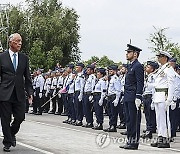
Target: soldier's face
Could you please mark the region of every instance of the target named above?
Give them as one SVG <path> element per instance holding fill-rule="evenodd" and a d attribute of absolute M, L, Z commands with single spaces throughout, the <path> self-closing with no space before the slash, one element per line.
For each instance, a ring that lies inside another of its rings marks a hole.
<path fill-rule="evenodd" d="M 81 72 L 82 71 L 82 67 L 80 66 L 76 66 L 76 70 L 77 72 Z"/>
<path fill-rule="evenodd" d="M 99 79 L 103 77 L 103 76 L 104 75 L 99 72 L 97 72 L 97 78 Z"/>
<path fill-rule="evenodd" d="M 131 60 L 134 58 L 134 52 L 133 51 L 129 52 L 131 51 L 127 51 L 126 55 L 126 59 L 130 61 Z"/>
<path fill-rule="evenodd" d="M 152 66 L 148 65 L 147 64 L 145 71 L 149 74 L 153 72 L 153 70 Z"/>
<path fill-rule="evenodd" d="M 89 68 L 88 67 L 86 71 L 88 75 L 92 74 L 92 70 Z"/>
<path fill-rule="evenodd" d="M 109 75 L 111 76 L 115 74 L 115 71 L 113 70 L 109 70 Z"/>

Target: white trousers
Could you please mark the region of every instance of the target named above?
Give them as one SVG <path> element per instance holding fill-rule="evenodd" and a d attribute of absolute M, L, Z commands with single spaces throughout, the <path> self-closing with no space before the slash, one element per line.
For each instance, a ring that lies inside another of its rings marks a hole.
<path fill-rule="evenodd" d="M 166 112 L 165 107 L 165 102 L 161 102 L 157 103 L 154 103 L 155 107 L 156 116 L 156 120 L 157 126 L 158 136 L 167 137 L 167 138 L 171 137 L 171 130 L 169 116 L 169 108 Z"/>

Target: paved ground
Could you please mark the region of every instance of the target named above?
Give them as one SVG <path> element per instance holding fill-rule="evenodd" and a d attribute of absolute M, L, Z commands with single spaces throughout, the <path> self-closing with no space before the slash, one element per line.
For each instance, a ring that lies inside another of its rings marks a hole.
<path fill-rule="evenodd" d="M 96 131 L 91 129 L 64 124 L 62 122 L 66 117 L 59 116 L 55 115 L 44 114 L 40 116 L 28 114 L 26 116 L 26 121 L 23 122 L 21 129 L 17 136 L 17 144 L 16 148 L 12 148 L 11 151 L 12 154 L 93 154 L 91 153 L 98 154 L 121 154 L 119 153 L 125 154 L 130 154 L 132 151 L 121 149 L 118 146 L 124 144 L 125 140 L 125 136 L 120 135 L 120 130 L 116 133 L 111 133 L 109 134 L 102 131 Z M 150 140 L 145 141 L 141 141 L 139 148 L 139 150 L 133 151 L 134 154 L 154 153 L 159 154 L 180 153 L 180 132 L 177 137 L 174 144 L 173 142 L 170 149 L 161 149 L 150 147 Z M 109 126 L 108 125 L 108 117 L 105 117 L 105 127 Z M 144 124 L 144 120 L 142 120 L 142 131 L 145 126 Z M 0 148 L 0 154 L 4 153 Z M 3 137 L 0 137 L 1 142 Z"/>

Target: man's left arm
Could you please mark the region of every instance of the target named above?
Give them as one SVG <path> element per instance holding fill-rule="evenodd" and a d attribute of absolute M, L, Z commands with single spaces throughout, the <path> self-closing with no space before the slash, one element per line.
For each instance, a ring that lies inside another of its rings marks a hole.
<path fill-rule="evenodd" d="M 135 70 L 135 75 L 137 83 L 136 88 L 136 98 L 138 99 L 142 99 L 143 90 L 144 84 L 144 69 L 142 65 L 139 65 Z"/>

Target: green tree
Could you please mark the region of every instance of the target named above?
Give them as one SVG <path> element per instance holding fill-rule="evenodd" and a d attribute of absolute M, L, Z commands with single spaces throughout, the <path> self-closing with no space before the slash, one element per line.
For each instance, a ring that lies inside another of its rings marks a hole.
<path fill-rule="evenodd" d="M 23 52 L 30 56 L 31 66 L 32 68 L 41 66 L 47 70 L 49 68 L 54 67 L 57 61 L 61 63 L 62 67 L 63 66 L 72 61 L 75 62 L 80 60 L 80 53 L 78 45 L 80 40 L 79 30 L 80 28 L 78 21 L 79 17 L 74 9 L 67 8 L 62 6 L 62 3 L 57 0 L 26 0 L 27 4 L 27 9 L 23 10 L 22 6 L 11 6 L 8 11 L 9 17 L 9 25 L 8 34 L 17 32 L 21 34 L 23 39 L 22 52 Z M 3 47 L 6 47 L 6 36 L 1 36 Z M 38 54 L 39 57 L 34 56 L 33 53 Z M 5 19 L 3 24 L 6 24 Z M 45 62 L 42 62 L 44 59 L 45 56 Z M 44 57 L 39 60 L 40 57 Z M 37 49 L 39 51 L 34 51 Z"/>
<path fill-rule="evenodd" d="M 180 62 L 180 46 L 176 43 L 171 42 L 171 39 L 167 38 L 166 33 L 165 35 L 165 31 L 169 28 L 159 28 L 159 29 L 155 27 L 154 26 L 155 32 L 151 34 L 150 35 L 150 36 L 148 40 L 152 45 L 153 46 L 149 47 L 152 51 L 153 52 L 158 53 L 160 51 L 167 51 L 171 53 L 172 55 L 173 56 L 177 58 L 178 62 Z"/>

